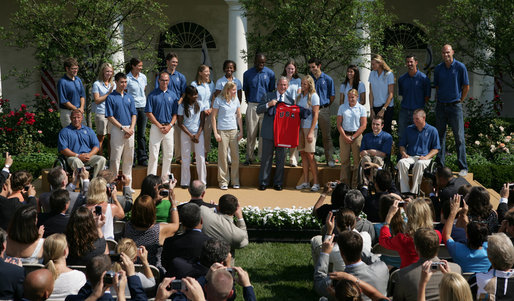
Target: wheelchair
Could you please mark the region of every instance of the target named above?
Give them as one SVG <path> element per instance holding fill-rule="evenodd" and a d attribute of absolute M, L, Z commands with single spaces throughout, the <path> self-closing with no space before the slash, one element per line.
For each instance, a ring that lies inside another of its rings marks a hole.
<path fill-rule="evenodd" d="M 382 169 L 388 170 L 392 175 L 394 180 L 394 174 L 395 176 L 394 169 L 394 164 L 392 163 L 390 155 L 389 155 L 384 158 L 384 163 L 382 167 Z M 366 172 L 364 171 L 363 173 L 362 159 L 360 160 L 357 172 L 357 183 L 358 187 L 360 187 L 365 184 L 364 183 L 364 178 L 363 180 L 362 176 L 364 173 L 366 177 Z M 372 180 L 369 182 L 373 182 L 373 178 Z"/>
<path fill-rule="evenodd" d="M 435 186 L 435 182 L 436 184 L 435 175 L 436 171 L 441 165 L 439 162 L 434 159 L 432 159 L 428 166 L 424 169 L 422 179 L 430 179 Z M 400 186 L 399 170 L 398 169 L 397 164 L 393 166 L 394 171 L 393 178 L 394 180 L 395 178 L 395 184 L 398 189 Z M 413 170 L 414 164 L 413 164 L 409 167 L 408 174 L 411 175 Z M 418 193 L 421 193 L 421 187 L 420 190 Z"/>
<path fill-rule="evenodd" d="M 60 167 L 69 175 L 70 175 L 74 172 L 67 162 L 66 157 L 62 154 L 59 153 L 56 160 L 53 163 L 51 168 Z M 84 165 L 84 168 L 89 172 L 91 172 L 92 167 L 88 165 Z"/>

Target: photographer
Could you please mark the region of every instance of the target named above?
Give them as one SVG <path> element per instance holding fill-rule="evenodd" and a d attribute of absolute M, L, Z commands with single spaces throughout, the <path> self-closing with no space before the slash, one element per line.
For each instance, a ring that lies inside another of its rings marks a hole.
<path fill-rule="evenodd" d="M 130 184 L 130 179 L 124 175 L 120 174 L 121 175 L 116 175 L 111 169 L 107 169 L 99 172 L 97 177 L 101 177 L 105 179 L 107 183 L 114 184 L 116 187 L 118 183 L 122 184 L 122 195 L 117 195 L 117 191 L 109 193 L 109 203 L 114 203 L 115 201 L 113 195 L 116 199 L 119 202 L 125 213 L 129 212 L 131 209 L 133 204 L 132 191 Z"/>

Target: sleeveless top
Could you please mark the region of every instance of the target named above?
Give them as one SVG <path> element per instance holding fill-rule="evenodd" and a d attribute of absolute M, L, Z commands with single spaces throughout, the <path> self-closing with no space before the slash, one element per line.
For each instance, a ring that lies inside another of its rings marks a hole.
<path fill-rule="evenodd" d="M 114 228 L 113 224 L 112 205 L 108 204 L 106 208 L 105 216 L 106 218 L 105 223 L 102 229 L 105 239 L 114 239 Z"/>
<path fill-rule="evenodd" d="M 148 258 L 149 264 L 153 265 L 157 267 L 161 267 L 161 259 L 162 247 L 159 243 L 160 226 L 158 223 L 145 230 L 140 231 L 140 230 L 135 229 L 132 225 L 130 221 L 125 224 L 125 237 L 133 239 L 138 247 L 142 245 L 147 249 L 148 253 Z"/>
<path fill-rule="evenodd" d="M 39 252 L 40 252 L 42 247 L 43 247 L 44 240 L 43 238 L 39 238 L 38 242 L 31 256 L 23 258 L 18 257 L 14 257 L 6 255 L 5 257 L 5 261 L 11 263 L 18 265 L 23 264 L 35 264 L 40 263 L 41 258 L 38 257 Z"/>

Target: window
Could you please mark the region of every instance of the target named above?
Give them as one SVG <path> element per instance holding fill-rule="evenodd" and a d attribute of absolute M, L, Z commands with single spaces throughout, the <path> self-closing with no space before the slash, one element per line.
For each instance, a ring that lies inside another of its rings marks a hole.
<path fill-rule="evenodd" d="M 212 35 L 202 26 L 198 24 L 190 22 L 183 22 L 174 25 L 170 27 L 169 32 L 172 36 L 173 40 L 171 45 L 161 45 L 167 48 L 192 49 L 198 48 L 202 48 L 202 43 L 205 37 L 207 48 L 216 48 L 216 44 Z"/>
<path fill-rule="evenodd" d="M 385 31 L 384 46 L 386 47 L 392 45 L 402 45 L 404 49 L 426 49 L 427 45 L 424 41 L 426 36 L 424 32 L 418 27 L 414 25 L 406 23 L 397 23 L 390 28 Z"/>

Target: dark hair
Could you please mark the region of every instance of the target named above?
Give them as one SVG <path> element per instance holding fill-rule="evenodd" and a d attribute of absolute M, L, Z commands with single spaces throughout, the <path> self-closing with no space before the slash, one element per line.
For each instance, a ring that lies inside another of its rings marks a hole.
<path fill-rule="evenodd" d="M 350 69 L 354 71 L 354 77 L 352 87 L 352 89 L 358 90 L 359 83 L 360 81 L 360 75 L 359 68 L 355 65 L 349 65 L 347 69 L 348 70 Z M 349 81 L 349 79 L 347 75 L 344 82 L 345 86 Z"/>
<path fill-rule="evenodd" d="M 447 167 L 441 167 L 443 166 L 436 168 L 436 175 L 438 178 L 442 178 L 448 180 L 452 178 L 453 176 L 451 169 Z"/>
<path fill-rule="evenodd" d="M 296 63 L 294 59 L 289 59 L 284 66 L 284 67 L 283 71 L 281 75 L 283 76 L 287 76 L 286 67 L 291 64 L 295 67 L 295 72 L 292 76 L 294 79 L 299 78 L 298 72 L 298 68 Z"/>
<path fill-rule="evenodd" d="M 355 226 L 356 222 L 356 218 L 355 215 L 353 211 L 347 208 L 341 208 L 336 215 L 336 224 L 339 230 L 340 231 L 349 230 L 353 230 Z"/>
<path fill-rule="evenodd" d="M 380 169 L 382 170 L 378 170 L 375 177 L 375 181 L 378 187 L 381 191 L 385 192 L 389 191 L 390 188 L 391 190 L 392 182 L 392 177 L 391 172 L 385 169 Z"/>
<path fill-rule="evenodd" d="M 184 108 L 184 115 L 189 118 L 190 116 L 190 111 L 189 107 L 191 106 L 190 101 L 195 99 L 191 97 L 198 94 L 198 90 L 194 86 L 190 85 L 186 87 L 185 91 L 185 95 L 182 104 Z M 198 103 L 198 101 L 194 101 L 192 105 L 194 109 L 195 114 L 199 112 L 200 110 L 200 106 Z"/>
<path fill-rule="evenodd" d="M 487 224 L 473 221 L 472 221 L 468 223 L 466 228 L 467 232 L 467 244 L 470 249 L 475 250 L 479 249 L 487 239 L 488 237 L 488 229 Z"/>
<path fill-rule="evenodd" d="M 74 66 L 78 66 L 78 61 L 75 59 L 71 57 L 67 57 L 63 62 L 64 69 L 73 67 Z"/>
<path fill-rule="evenodd" d="M 414 243 L 417 251 L 421 257 L 426 258 L 432 258 L 436 256 L 438 252 L 439 248 L 439 238 L 437 234 L 434 229 L 426 228 L 419 228 L 414 234 Z"/>
<path fill-rule="evenodd" d="M 62 170 L 63 170 L 61 166 L 58 166 L 51 169 L 50 170 L 47 177 L 49 183 L 53 189 L 55 189 L 60 188 L 65 176 L 63 175 Z"/>
<path fill-rule="evenodd" d="M 490 197 L 489 193 L 485 188 L 478 186 L 474 186 L 468 194 L 467 203 L 469 207 L 469 216 L 478 218 L 480 220 L 487 220 L 490 214 L 492 209 L 492 205 L 490 203 Z"/>
<path fill-rule="evenodd" d="M 354 213 L 356 217 L 358 217 L 364 207 L 365 201 L 364 197 L 360 191 L 355 189 L 350 189 L 346 194 L 344 200 L 344 207 L 347 208 L 351 209 Z"/>
<path fill-rule="evenodd" d="M 343 207 L 344 205 L 344 201 L 346 194 L 350 189 L 350 188 L 347 184 L 343 183 L 338 183 L 332 192 L 331 199 L 331 203 L 334 207 L 339 208 Z"/>
<path fill-rule="evenodd" d="M 182 225 L 188 229 L 192 229 L 196 227 L 201 221 L 201 212 L 200 208 L 197 204 L 193 203 L 187 203 L 183 205 L 182 205 L 179 210 L 179 217 Z"/>
<path fill-rule="evenodd" d="M 178 60 L 178 56 L 175 52 L 171 52 L 167 54 L 165 58 L 166 61 L 168 61 L 172 59 L 173 58 L 177 58 Z"/>
<path fill-rule="evenodd" d="M 68 190 L 64 189 L 59 189 L 52 191 L 52 192 L 49 199 L 50 208 L 52 213 L 57 214 L 62 212 L 66 209 L 66 205 L 70 202 L 70 198 Z"/>
<path fill-rule="evenodd" d="M 341 254 L 345 257 L 347 262 L 351 264 L 356 262 L 361 259 L 361 254 L 363 247 L 363 240 L 360 234 L 354 231 L 350 230 L 347 230 L 340 232 L 337 238 L 337 242 L 340 249 Z"/>
<path fill-rule="evenodd" d="M 225 194 L 220 197 L 218 207 L 220 213 L 229 215 L 233 215 L 236 211 L 239 205 L 238 203 L 238 199 L 234 196 L 230 194 Z"/>
<path fill-rule="evenodd" d="M 505 214 L 504 219 L 505 220 L 506 220 L 509 226 L 514 226 L 514 211 L 509 211 Z"/>
<path fill-rule="evenodd" d="M 108 271 L 111 266 L 111 262 L 110 257 L 104 254 L 93 257 L 86 266 L 86 270 L 85 273 L 89 282 L 90 282 L 93 287 L 99 282 L 100 282 L 103 272 Z"/>
<path fill-rule="evenodd" d="M 32 175 L 28 172 L 22 171 L 18 171 L 13 174 L 12 173 L 11 182 L 11 186 L 12 190 L 16 191 L 20 191 L 24 189 L 25 186 L 30 184 L 32 181 Z M 24 201 L 22 200 L 21 200 L 19 201 Z"/>
<path fill-rule="evenodd" d="M 379 217 L 381 222 L 384 222 L 390 207 L 394 204 L 395 198 L 388 194 L 383 194 L 379 200 Z M 393 235 L 404 232 L 404 222 L 401 216 L 401 210 L 398 210 L 391 220 L 390 224 L 390 228 Z"/>
<path fill-rule="evenodd" d="M 11 220 L 10 224 L 8 228 L 8 237 L 14 241 L 25 244 L 30 244 L 36 241 L 39 236 L 38 232 L 38 228 L 36 224 L 37 218 L 37 209 L 33 206 L 27 205 L 23 205 L 15 211 L 14 215 Z"/>
<path fill-rule="evenodd" d="M 4 229 L 0 228 L 0 253 L 2 253 L 4 249 L 4 244 L 7 240 L 7 234 Z"/>
<path fill-rule="evenodd" d="M 225 60 L 223 64 L 223 70 L 225 70 L 228 66 L 229 64 L 233 64 L 234 68 L 234 72 L 235 71 L 237 70 L 236 65 L 236 63 L 234 61 L 230 60 Z"/>
<path fill-rule="evenodd" d="M 139 195 L 134 202 L 131 212 L 131 217 L 130 221 L 132 225 L 143 228 L 147 229 L 155 223 L 156 219 L 156 208 L 155 203 L 152 197 L 148 195 Z"/>
<path fill-rule="evenodd" d="M 472 186 L 473 187 L 472 185 L 468 183 L 463 185 L 458 188 L 458 194 L 463 195 L 461 196 L 466 196 L 471 190 Z"/>
<path fill-rule="evenodd" d="M 263 57 L 261 58 L 266 58 L 265 54 L 261 52 L 257 52 L 254 57 L 254 60 L 258 60 L 256 59 Z"/>
<path fill-rule="evenodd" d="M 143 61 L 139 60 L 141 59 L 135 58 L 131 58 L 129 62 L 125 65 L 125 73 L 129 74 L 132 70 L 132 67 L 136 66 Z"/>
<path fill-rule="evenodd" d="M 66 230 L 66 237 L 69 249 L 69 254 L 74 257 L 80 257 L 85 254 L 86 254 L 94 248 L 94 242 L 99 238 L 98 231 L 96 231 L 97 226 L 92 213 L 87 207 L 81 206 L 70 215 Z"/>
<path fill-rule="evenodd" d="M 315 63 L 315 65 L 319 66 L 320 64 L 321 66 L 321 60 L 317 58 L 311 58 L 308 60 L 308 64 Z"/>
<path fill-rule="evenodd" d="M 150 196 L 151 198 L 155 200 L 158 196 L 156 191 L 155 186 L 162 184 L 162 180 L 161 177 L 156 175 L 150 174 L 145 177 L 141 185 L 141 191 L 139 196 L 146 195 Z"/>
<path fill-rule="evenodd" d="M 204 243 L 200 257 L 200 263 L 206 267 L 210 267 L 214 263 L 223 263 L 226 258 L 230 252 L 230 247 L 228 243 L 224 241 L 217 239 L 210 239 Z"/>
<path fill-rule="evenodd" d="M 115 81 L 119 81 L 121 79 L 127 79 L 127 78 L 126 74 L 122 72 L 118 72 L 115 76 L 115 78 L 114 76 Z"/>
<path fill-rule="evenodd" d="M 376 115 L 371 119 L 374 120 L 381 120 L 381 124 L 384 124 L 384 117 L 382 116 Z"/>
<path fill-rule="evenodd" d="M 405 59 L 412 58 L 416 61 L 418 61 L 417 57 L 413 54 L 411 52 L 409 55 L 408 53 L 405 57 Z"/>

